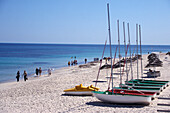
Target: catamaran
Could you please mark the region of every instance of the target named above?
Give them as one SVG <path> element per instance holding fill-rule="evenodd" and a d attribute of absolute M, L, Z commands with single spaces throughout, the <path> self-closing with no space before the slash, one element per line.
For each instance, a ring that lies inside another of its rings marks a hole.
<path fill-rule="evenodd" d="M 133 86 L 133 88 L 140 87 L 138 86 L 145 88 L 150 88 L 148 87 L 152 88 L 156 88 L 160 87 L 161 89 L 162 90 L 169 85 L 170 82 L 168 81 L 151 80 L 149 80 L 139 79 L 138 72 L 138 57 L 137 60 L 137 79 L 131 79 L 129 82 L 128 80 L 124 83 L 128 86 Z M 141 41 L 141 27 L 139 24 L 139 30 L 140 44 L 140 48 L 141 62 L 141 77 L 143 77 L 143 73 L 142 60 L 142 56 Z M 137 50 L 137 55 L 138 53 L 138 24 L 136 27 L 136 36 Z"/>
<path fill-rule="evenodd" d="M 162 86 L 153 84 L 149 84 L 151 85 L 149 87 L 147 83 L 147 85 L 145 84 L 141 84 L 143 83 L 139 84 L 135 83 L 131 84 L 122 84 L 122 76 L 119 77 L 121 77 L 120 82 L 120 83 L 119 87 L 114 87 L 114 89 L 120 89 L 124 88 L 122 89 L 127 90 L 134 89 L 132 90 L 136 89 L 134 90 L 145 91 L 143 92 L 147 91 L 155 93 L 155 92 L 159 94 L 162 90 Z M 124 39 L 125 51 L 126 51 L 125 54 L 124 67 L 126 63 L 126 71 L 127 79 L 126 81 L 128 81 L 127 65 L 126 61 L 126 57 L 128 49 L 129 46 L 130 56 L 130 64 L 132 79 L 133 79 L 132 64 L 131 52 L 130 43 L 130 34 L 129 27 L 129 23 L 127 24 L 128 30 L 128 39 L 129 43 L 126 49 L 125 34 L 125 27 L 123 22 Z M 118 41 L 120 47 L 120 40 L 118 36 Z M 119 51 L 119 56 L 120 56 L 121 56 L 120 53 L 120 49 Z M 118 24 L 118 31 L 119 29 L 119 22 Z M 120 69 L 120 76 L 121 74 L 121 67 Z M 119 62 L 120 61 L 120 57 L 119 58 Z M 123 70 L 124 72 L 124 68 L 123 66 Z M 119 32 L 118 35 L 119 37 Z M 119 63 L 120 66 L 120 62 Z M 128 82 L 124 82 L 126 83 Z"/>

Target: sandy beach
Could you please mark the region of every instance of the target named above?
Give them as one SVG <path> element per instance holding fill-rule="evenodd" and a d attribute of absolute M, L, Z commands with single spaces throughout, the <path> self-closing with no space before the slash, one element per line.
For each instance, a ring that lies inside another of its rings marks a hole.
<path fill-rule="evenodd" d="M 22 79 L 19 83 L 15 82 L 4 83 L 0 84 L 0 113 L 41 113 L 72 112 L 74 113 L 85 112 L 89 113 L 94 112 L 127 113 L 151 113 L 162 112 L 162 110 L 170 110 L 169 105 L 170 107 L 170 87 L 168 87 L 155 98 L 148 106 L 138 105 L 128 105 L 112 104 L 104 103 L 100 101 L 96 98 L 91 96 L 67 96 L 62 94 L 64 94 L 63 90 L 75 87 L 76 85 L 83 84 L 83 86 L 87 86 L 96 84 L 92 81 L 96 80 L 98 70 L 99 66 L 99 63 L 94 63 L 96 64 L 87 68 L 79 68 L 79 65 L 57 69 L 57 70 L 53 71 L 51 76 L 43 75 L 43 76 L 32 79 L 25 82 Z M 166 57 L 165 53 L 161 53 L 160 56 L 161 61 L 163 61 L 163 67 L 157 67 L 156 70 L 161 72 L 161 76 L 155 79 L 166 80 L 170 81 L 169 71 L 170 69 L 170 56 L 166 61 L 165 58 Z M 107 90 L 108 84 L 106 77 L 110 75 L 110 69 L 102 69 L 100 75 L 99 79 L 107 82 L 98 83 L 97 86 L 102 90 Z M 145 67 L 147 63 L 147 55 L 143 55 L 143 67 Z M 118 76 L 114 81 L 114 86 L 119 86 L 120 81 Z M 133 65 L 134 78 L 136 78 L 136 73 L 137 69 L 136 66 L 136 61 Z M 119 67 L 118 69 L 114 69 L 114 73 L 119 73 Z M 123 84 L 126 79 L 126 75 L 124 73 L 123 80 Z M 144 68 L 144 73 L 146 73 L 149 68 Z M 141 75 L 140 72 L 140 63 L 139 66 L 139 75 Z M 146 76 L 146 74 L 143 75 Z"/>

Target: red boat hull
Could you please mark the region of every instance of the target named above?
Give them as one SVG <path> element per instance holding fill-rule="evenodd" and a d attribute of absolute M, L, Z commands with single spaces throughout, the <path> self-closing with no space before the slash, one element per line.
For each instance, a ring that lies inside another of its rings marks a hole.
<path fill-rule="evenodd" d="M 135 95 L 141 95 L 146 96 L 144 95 L 149 96 L 153 96 L 157 94 L 154 92 L 148 92 L 140 91 L 130 90 L 118 89 L 114 89 L 114 93 L 122 94 Z M 110 92 L 112 92 L 112 90 L 107 90 Z"/>

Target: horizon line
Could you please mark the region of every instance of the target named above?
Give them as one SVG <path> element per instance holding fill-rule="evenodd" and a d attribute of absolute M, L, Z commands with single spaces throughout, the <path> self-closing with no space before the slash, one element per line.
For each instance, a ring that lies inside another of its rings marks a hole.
<path fill-rule="evenodd" d="M 98 43 L 52 43 L 48 42 L 50 43 L 42 42 L 0 42 L 0 44 L 48 44 L 55 45 L 53 44 L 64 45 L 106 45 L 103 43 L 104 44 Z M 144 45 L 151 45 L 160 46 L 160 44 L 159 45 L 157 44 L 141 44 Z M 163 46 L 170 46 L 170 45 L 165 44 L 161 44 Z M 119 45 L 117 44 L 111 44 L 114 45 Z M 135 44 L 130 44 L 133 45 L 137 45 Z M 108 45 L 110 44 L 105 44 Z M 120 44 L 123 45 L 125 44 Z M 139 45 L 138 44 L 138 46 L 139 46 Z"/>

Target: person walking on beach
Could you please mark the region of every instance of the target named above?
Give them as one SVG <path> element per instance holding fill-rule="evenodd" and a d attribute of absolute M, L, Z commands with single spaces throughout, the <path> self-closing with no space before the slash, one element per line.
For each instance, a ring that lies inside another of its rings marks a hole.
<path fill-rule="evenodd" d="M 74 59 L 74 65 L 77 65 L 78 64 L 76 59 L 75 61 Z"/>
<path fill-rule="evenodd" d="M 75 64 L 74 63 L 74 61 L 71 61 L 71 65 Z"/>
<path fill-rule="evenodd" d="M 24 75 L 24 81 L 28 80 L 27 75 L 27 73 L 24 69 L 23 77 Z"/>
<path fill-rule="evenodd" d="M 39 70 L 37 67 L 35 72 L 36 74 L 36 76 L 38 76 Z"/>
<path fill-rule="evenodd" d="M 51 74 L 51 69 L 49 67 L 48 72 L 48 76 L 52 75 Z"/>
<path fill-rule="evenodd" d="M 85 57 L 85 65 L 87 63 L 87 59 Z"/>
<path fill-rule="evenodd" d="M 68 66 L 70 66 L 70 61 L 68 61 Z"/>
<path fill-rule="evenodd" d="M 39 71 L 39 76 L 41 76 L 42 70 L 40 66 Z"/>
<path fill-rule="evenodd" d="M 17 82 L 19 82 L 20 74 L 19 70 L 17 73 L 16 79 L 17 77 Z"/>
<path fill-rule="evenodd" d="M 108 58 L 105 59 L 105 64 L 107 64 Z"/>

